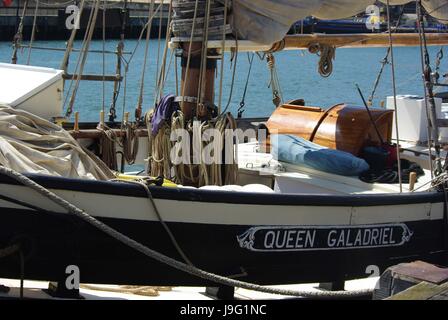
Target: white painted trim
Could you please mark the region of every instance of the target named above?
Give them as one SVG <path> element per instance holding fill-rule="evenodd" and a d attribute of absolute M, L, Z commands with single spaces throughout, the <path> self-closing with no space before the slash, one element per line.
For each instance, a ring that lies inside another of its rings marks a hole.
<path fill-rule="evenodd" d="M 267 225 L 294 225 L 298 226 L 317 225 L 327 226 L 332 225 L 354 225 L 407 222 L 412 221 L 440 219 L 443 215 L 443 206 L 425 203 L 421 204 L 382 205 L 361 207 L 339 206 L 326 206 L 284 205 L 280 206 L 272 205 L 240 204 L 154 199 L 157 207 L 164 221 L 189 223 L 262 226 Z M 145 198 L 102 194 L 63 190 L 51 190 L 68 201 L 96 217 L 124 219 L 147 221 L 159 221 L 149 200 Z M 66 212 L 55 204 L 35 192 L 24 186 L 0 184 L 0 193 L 8 196 L 54 212 Z M 1 206 L 17 209 L 17 205 L 0 201 Z"/>

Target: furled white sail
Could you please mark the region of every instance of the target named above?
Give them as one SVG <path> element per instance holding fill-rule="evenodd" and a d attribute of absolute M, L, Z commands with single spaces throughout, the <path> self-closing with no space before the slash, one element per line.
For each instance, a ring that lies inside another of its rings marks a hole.
<path fill-rule="evenodd" d="M 241 39 L 250 40 L 264 44 L 270 44 L 283 38 L 293 23 L 305 17 L 312 15 L 321 5 L 323 0 L 302 1 L 292 0 L 233 0 L 233 26 L 238 35 Z"/>
<path fill-rule="evenodd" d="M 60 176 L 70 178 L 80 178 L 102 180 L 110 179 L 115 177 L 111 171 L 98 159 L 88 151 L 82 148 L 74 138 L 66 131 L 60 127 L 44 119 L 23 110 L 19 110 L 0 104 L 0 165 L 7 167 L 20 172 L 35 173 Z"/>
<path fill-rule="evenodd" d="M 324 0 L 321 5 L 319 9 L 315 11 L 312 15 L 317 18 L 322 19 L 340 19 L 349 17 L 365 11 L 368 6 L 372 4 L 372 0 L 355 0 L 357 1 L 349 0 Z"/>
<path fill-rule="evenodd" d="M 233 26 L 240 39 L 249 40 L 265 45 L 269 45 L 283 38 L 293 23 L 308 16 L 314 16 L 321 19 L 340 19 L 349 17 L 366 11 L 367 7 L 375 3 L 375 0 L 233 0 L 233 9 L 232 18 Z M 422 4 L 428 13 L 444 22 L 448 22 L 448 0 L 422 0 Z M 409 0 L 389 0 L 389 5 L 401 5 L 410 2 Z M 385 4 L 388 0 L 380 0 Z"/>

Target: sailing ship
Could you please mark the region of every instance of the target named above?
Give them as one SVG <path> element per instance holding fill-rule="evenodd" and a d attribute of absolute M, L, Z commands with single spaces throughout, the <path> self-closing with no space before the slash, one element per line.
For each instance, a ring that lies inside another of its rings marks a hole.
<path fill-rule="evenodd" d="M 58 116 L 52 107 L 62 106 L 63 81 L 73 81 L 75 90 L 81 79 L 114 80 L 114 102 L 124 75 L 120 67 L 122 43 L 118 46 L 117 76 L 84 75 L 82 66 L 87 56 L 92 30 L 88 27 L 77 74 L 67 74 L 68 59 L 76 32 L 74 28 L 60 70 L 5 64 L 0 65 L 3 74 L 8 74 L 8 83 L 21 82 L 29 88 L 16 96 L 11 93 L 5 106 L 0 109 L 1 139 L 0 211 L 2 216 L 0 227 L 0 247 L 17 249 L 1 253 L 0 277 L 63 281 L 67 265 L 76 265 L 81 270 L 81 282 L 150 285 L 213 285 L 211 281 L 186 272 L 135 249 L 88 221 L 71 214 L 62 205 L 36 192 L 35 185 L 25 183 L 4 172 L 20 172 L 40 187 L 67 201 L 92 217 L 142 245 L 186 265 L 230 278 L 264 285 L 345 280 L 366 277 L 372 265 L 382 271 L 394 264 L 418 259 L 438 263 L 446 262 L 448 229 L 445 184 L 446 174 L 442 159 L 437 121 L 430 121 L 428 165 L 422 168 L 417 181 L 413 175 L 400 169 L 393 183 L 365 182 L 352 175 L 344 175 L 327 164 L 341 166 L 345 159 L 360 161 L 367 147 L 391 146 L 385 157 L 376 157 L 369 165 L 392 159 L 395 165 L 404 166 L 404 151 L 391 143 L 400 144 L 394 117 L 397 102 L 389 109 L 339 104 L 327 109 L 308 105 L 301 99 L 283 102 L 275 78 L 275 52 L 288 49 L 307 49 L 322 54 L 338 47 L 390 46 L 408 45 L 442 45 L 448 42 L 446 35 L 418 33 L 410 34 L 302 35 L 284 36 L 293 22 L 310 15 L 325 19 L 343 18 L 364 11 L 373 1 L 331 0 L 313 1 L 171 0 L 172 18 L 162 61 L 166 61 L 169 49 L 180 56 L 182 72 L 178 93 L 172 96 L 162 95 L 168 65 L 161 63 L 156 108 L 145 115 L 141 94 L 133 122 L 126 113 L 118 122 L 114 105 L 109 114 L 109 122 L 102 111 L 99 123 L 68 122 L 58 125 L 43 119 Z M 265 53 L 272 75 L 273 101 L 277 106 L 270 119 L 233 117 L 222 104 L 222 89 L 215 100 L 215 75 L 225 52 L 259 51 Z M 200 139 L 197 148 L 180 155 L 187 161 L 179 163 L 170 160 L 170 149 L 180 140 L 170 141 L 170 135 L 177 129 L 187 130 L 188 137 L 200 136 L 210 128 L 220 132 L 212 141 L 224 144 L 226 128 L 232 133 L 239 128 L 255 132 L 255 139 L 230 138 L 231 151 L 214 152 L 232 161 L 224 163 L 207 163 L 201 158 L 188 162 L 207 147 Z M 118 153 L 126 164 L 146 163 L 146 170 L 138 175 L 120 174 Z M 417 1 L 418 13 L 422 16 L 420 5 L 437 18 L 444 18 L 447 12 L 437 7 L 440 1 Z M 429 84 L 425 98 L 430 120 L 436 117 L 436 104 Z M 320 69 L 326 77 L 331 71 L 332 55 L 328 54 Z M 150 0 L 147 34 L 157 5 Z M 93 27 L 101 1 L 96 0 L 90 18 Z M 75 94 L 68 100 L 68 117 L 73 109 Z M 323 158 L 327 165 L 315 167 Z M 25 267 L 25 272 L 18 266 L 19 259 Z M 388 5 L 404 2 L 389 0 Z M 421 123 L 409 122 L 411 127 Z"/>

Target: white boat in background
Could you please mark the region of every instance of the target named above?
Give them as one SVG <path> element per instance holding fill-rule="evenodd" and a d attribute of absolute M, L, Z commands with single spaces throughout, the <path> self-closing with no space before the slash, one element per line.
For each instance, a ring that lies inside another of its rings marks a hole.
<path fill-rule="evenodd" d="M 63 94 L 63 70 L 58 70 L 50 68 L 39 67 L 23 65 L 0 63 L 0 104 L 12 106 L 11 107 L 27 111 L 46 119 L 51 120 L 62 116 Z"/>

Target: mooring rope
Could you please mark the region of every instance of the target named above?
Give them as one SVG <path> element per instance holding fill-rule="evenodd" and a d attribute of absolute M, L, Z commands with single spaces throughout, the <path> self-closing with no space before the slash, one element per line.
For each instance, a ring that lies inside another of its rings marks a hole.
<path fill-rule="evenodd" d="M 255 284 L 237 280 L 211 273 L 195 267 L 191 266 L 169 257 L 147 247 L 123 234 L 103 223 L 59 196 L 20 173 L 0 165 L 0 173 L 5 175 L 13 179 L 23 185 L 32 189 L 66 210 L 70 213 L 133 249 L 145 255 L 171 267 L 209 281 L 228 286 L 242 288 L 266 293 L 317 299 L 352 298 L 371 295 L 373 290 L 369 289 L 351 291 L 341 291 L 321 292 L 302 290 L 293 290 L 262 286 Z"/>

